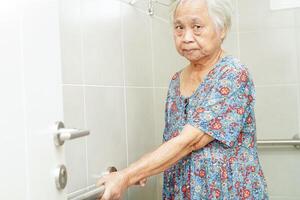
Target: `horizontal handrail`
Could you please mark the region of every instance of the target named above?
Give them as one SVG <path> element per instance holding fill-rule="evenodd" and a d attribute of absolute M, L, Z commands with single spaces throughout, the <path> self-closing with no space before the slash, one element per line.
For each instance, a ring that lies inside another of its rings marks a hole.
<path fill-rule="evenodd" d="M 296 135 L 292 138 L 294 139 L 279 139 L 263 140 L 258 140 L 257 142 L 258 146 L 289 146 L 291 145 L 298 149 L 300 149 L 300 139 L 299 135 Z"/>
<path fill-rule="evenodd" d="M 71 195 L 69 195 L 67 199 L 70 200 L 93 200 L 102 196 L 104 192 L 105 188 L 104 186 L 97 187 L 96 186 L 92 187 L 95 188 L 88 191 L 75 196 Z"/>
<path fill-rule="evenodd" d="M 88 187 L 87 190 L 82 190 L 68 194 L 67 200 L 92 200 L 100 198 L 104 193 L 105 189 L 104 185 L 102 185 L 99 187 L 98 188 L 95 184 L 93 185 Z M 117 171 L 117 168 L 113 166 L 111 166 L 107 168 L 106 172 L 102 173 L 102 174 L 99 178 L 103 175 L 112 173 Z"/>

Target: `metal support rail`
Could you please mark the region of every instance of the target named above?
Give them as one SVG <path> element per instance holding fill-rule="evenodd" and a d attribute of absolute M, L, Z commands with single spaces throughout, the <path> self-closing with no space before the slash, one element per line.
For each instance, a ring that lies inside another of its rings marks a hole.
<path fill-rule="evenodd" d="M 300 149 L 300 139 L 299 135 L 295 135 L 292 139 L 280 139 L 264 140 L 258 140 L 257 142 L 258 146 L 291 146 L 291 145 L 295 147 L 296 149 Z"/>
<path fill-rule="evenodd" d="M 67 199 L 70 200 L 94 200 L 100 198 L 104 193 L 105 189 L 104 185 L 98 187 L 94 184 L 95 185 L 90 186 L 85 190 L 83 190 L 71 193 L 70 195 L 69 193 Z M 106 172 L 102 173 L 102 175 L 103 175 L 118 171 L 117 170 L 117 168 L 113 166 L 107 168 Z"/>
<path fill-rule="evenodd" d="M 84 193 L 82 193 L 78 195 L 72 196 L 74 195 L 69 195 L 67 199 L 70 200 L 94 200 L 98 198 L 103 195 L 105 189 L 104 186 L 99 187 L 93 186 L 94 189 L 92 189 Z"/>

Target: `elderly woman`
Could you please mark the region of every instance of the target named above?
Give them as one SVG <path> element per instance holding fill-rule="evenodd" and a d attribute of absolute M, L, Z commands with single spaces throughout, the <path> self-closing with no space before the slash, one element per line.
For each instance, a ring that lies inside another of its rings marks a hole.
<path fill-rule="evenodd" d="M 123 192 L 129 187 L 137 183 L 144 184 L 145 178 L 160 173 L 164 171 L 163 200 L 180 200 L 229 199 L 233 200 L 242 199 L 253 199 L 257 200 L 268 199 L 265 181 L 257 153 L 254 110 L 254 86 L 247 68 L 237 59 L 232 56 L 226 55 L 222 49 L 221 45 L 231 24 L 231 17 L 230 0 L 180 0 L 174 12 L 174 35 L 177 51 L 191 63 L 174 75 L 170 83 L 166 103 L 166 121 L 164 135 L 164 143 L 154 151 L 144 156 L 124 170 L 105 176 L 99 181 L 98 185 L 105 184 L 105 193 L 101 200 L 120 199 Z"/>

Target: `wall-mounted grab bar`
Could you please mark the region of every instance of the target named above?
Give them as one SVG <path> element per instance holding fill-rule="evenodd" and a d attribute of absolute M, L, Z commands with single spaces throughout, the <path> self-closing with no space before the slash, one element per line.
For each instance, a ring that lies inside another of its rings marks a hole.
<path fill-rule="evenodd" d="M 105 187 L 104 186 L 98 187 L 97 188 L 95 184 L 92 188 L 95 188 L 93 189 L 92 189 L 86 192 L 81 194 L 74 197 L 70 196 L 72 195 L 68 196 L 68 200 L 94 200 L 98 198 L 104 194 Z"/>
<path fill-rule="evenodd" d="M 300 139 L 299 135 L 295 135 L 292 139 L 281 139 L 265 140 L 258 140 L 257 142 L 258 146 L 288 146 L 293 145 L 295 148 L 300 149 Z"/>
<path fill-rule="evenodd" d="M 67 199 L 70 200 L 93 200 L 97 199 L 103 195 L 105 190 L 105 187 L 103 186 L 97 187 L 96 185 L 92 185 L 86 190 L 83 191 L 85 192 L 79 191 L 79 195 L 78 192 L 75 192 L 71 194 L 69 194 Z M 103 175 L 118 171 L 117 170 L 117 168 L 113 166 L 107 168 L 106 172 L 102 173 L 102 175 Z"/>

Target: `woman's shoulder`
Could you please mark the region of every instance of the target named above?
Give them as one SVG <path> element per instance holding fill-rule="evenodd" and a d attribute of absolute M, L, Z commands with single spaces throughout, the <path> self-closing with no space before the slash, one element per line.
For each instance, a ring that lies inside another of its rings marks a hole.
<path fill-rule="evenodd" d="M 224 57 L 222 61 L 222 65 L 224 68 L 224 70 L 228 70 L 229 69 L 235 71 L 241 71 L 245 70 L 248 71 L 248 66 L 247 68 L 246 64 L 242 63 L 239 58 L 236 57 L 232 55 L 227 55 L 229 56 Z"/>
<path fill-rule="evenodd" d="M 170 79 L 169 86 L 169 88 L 175 84 L 179 84 L 180 80 L 180 75 L 182 72 L 186 67 L 183 68 L 179 70 L 174 73 L 173 74 Z"/>
<path fill-rule="evenodd" d="M 168 89 L 168 97 L 169 97 L 173 96 L 171 97 L 179 96 L 180 94 L 180 88 L 179 90 L 180 86 L 179 87 L 180 83 L 180 76 L 181 72 L 185 69 L 183 67 L 181 70 L 177 71 L 171 76 Z"/>
<path fill-rule="evenodd" d="M 180 74 L 182 70 L 178 71 L 176 71 L 171 77 L 170 83 L 171 82 L 177 80 L 180 78 Z"/>
<path fill-rule="evenodd" d="M 237 58 L 234 56 L 230 55 L 225 57 L 224 57 L 221 63 L 220 74 L 222 74 L 222 77 L 227 76 L 231 77 L 234 76 L 241 76 L 241 75 L 249 77 L 250 75 L 250 73 L 248 67 Z"/>

